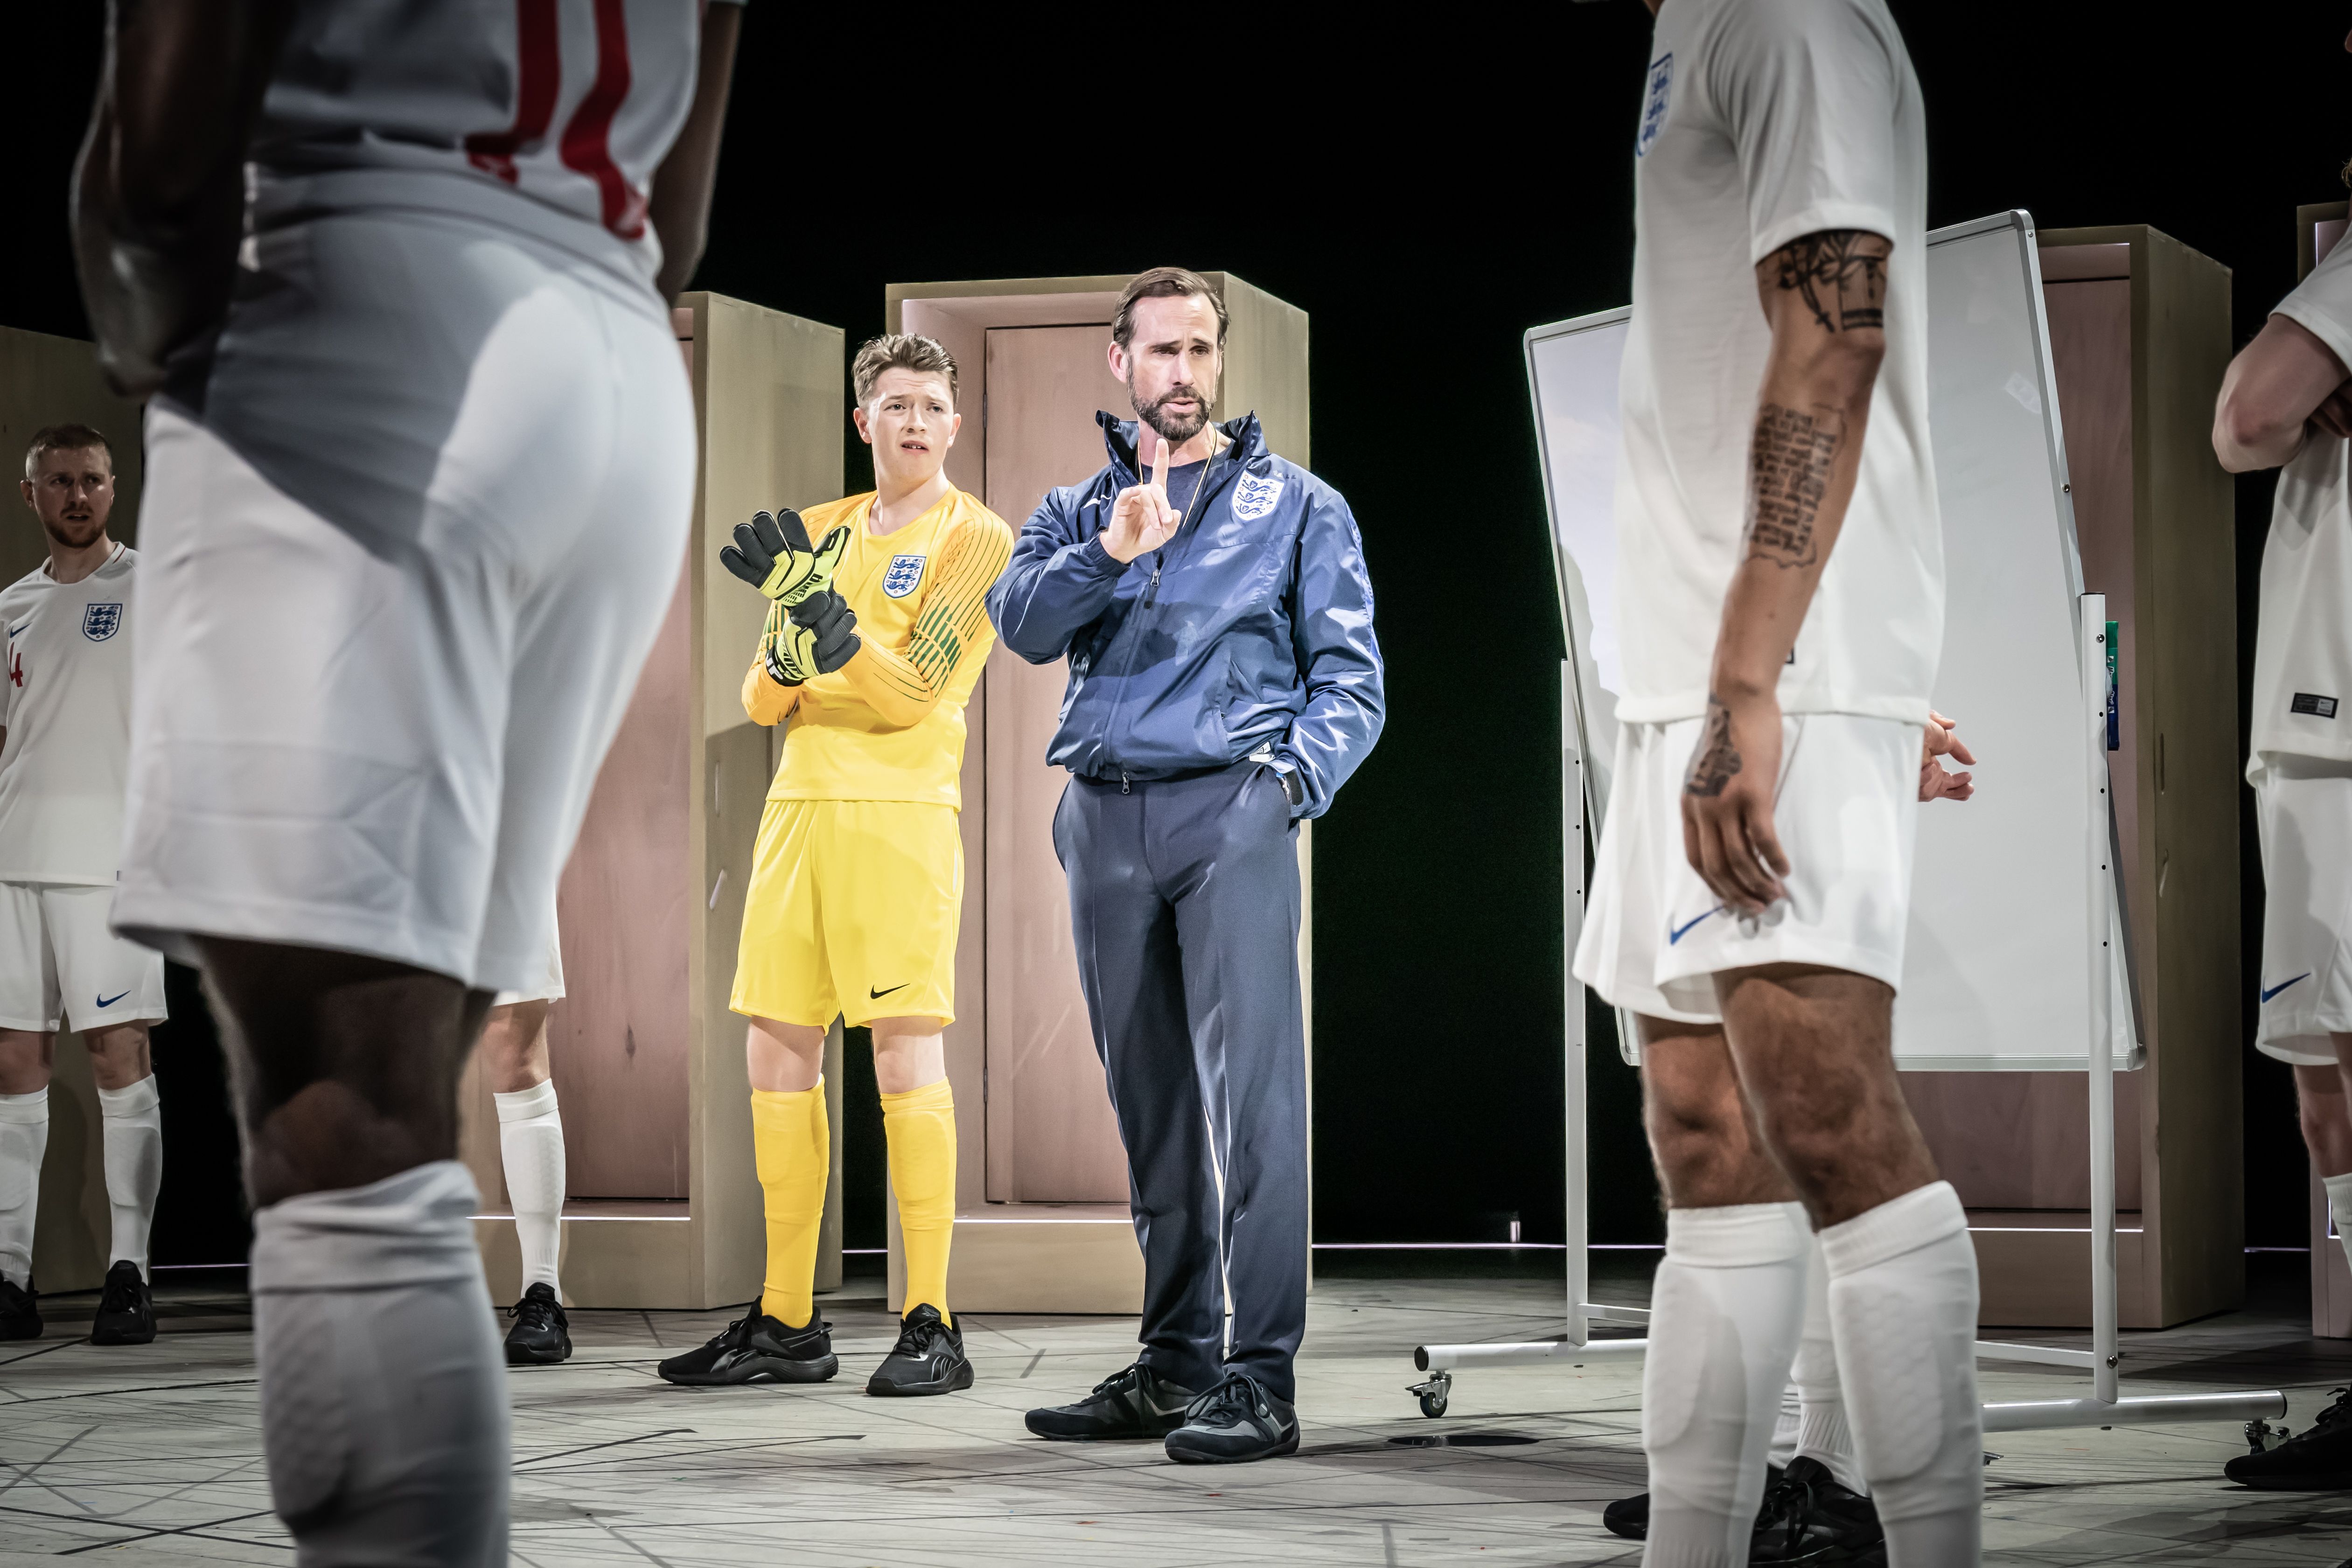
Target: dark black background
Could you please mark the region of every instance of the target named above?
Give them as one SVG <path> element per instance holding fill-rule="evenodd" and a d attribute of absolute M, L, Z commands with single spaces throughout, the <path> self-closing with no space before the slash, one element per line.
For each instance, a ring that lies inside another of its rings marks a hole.
<path fill-rule="evenodd" d="M 1236 11 L 1100 11 L 1097 46 L 1076 52 L 1071 12 L 1036 21 L 996 8 L 918 15 L 883 7 L 792 8 L 755 1 L 749 14 L 708 255 L 695 284 L 844 327 L 852 344 L 880 329 L 886 282 L 1129 271 L 1163 262 L 1231 270 L 1311 313 L 1316 467 L 1350 497 L 1376 578 L 1391 706 L 1385 738 L 1316 832 L 1316 1222 L 1322 1239 L 1461 1239 L 1517 1210 L 1535 1239 L 1560 1234 L 1562 987 L 1556 612 L 1519 344 L 1526 327 L 1624 302 L 1631 258 L 1631 142 L 1651 22 L 1635 0 L 1535 11 L 1323 12 L 1345 23 L 1286 29 Z M 2023 205 L 2045 226 L 2149 222 L 2233 267 L 2239 341 L 2294 281 L 2293 207 L 2342 195 L 2336 170 L 2352 152 L 2342 7 L 2305 4 L 2189 9 L 1895 0 L 1929 105 L 1934 225 Z M 12 89 L 0 107 L 12 197 L 0 320 L 84 336 L 64 231 L 66 176 L 94 81 L 100 15 L 86 3 L 13 19 Z M 223 1195 L 229 1178 L 190 988 L 180 984 L 163 1055 L 175 1143 L 158 1260 L 202 1262 L 238 1240 L 183 1135 L 200 1137 Z M 1594 1239 L 1648 1239 L 1660 1232 L 1627 1071 L 1604 1046 L 1594 1053 Z M 2305 1181 L 2284 1069 L 2248 1057 L 2248 1240 L 2300 1244 Z M 2252 478 L 2239 489 L 2241 666 L 2251 661 L 2253 587 L 2270 488 Z M 2243 811 L 2249 1028 L 2261 901 L 2249 812 Z"/>

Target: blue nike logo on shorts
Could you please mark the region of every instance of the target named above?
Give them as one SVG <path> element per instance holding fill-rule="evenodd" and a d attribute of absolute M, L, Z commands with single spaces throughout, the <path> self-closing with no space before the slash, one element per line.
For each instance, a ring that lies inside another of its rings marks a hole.
<path fill-rule="evenodd" d="M 96 1005 L 99 1009 L 103 1009 L 124 998 L 131 993 L 127 990 L 111 998 L 105 998 L 101 995 L 97 998 Z"/>
<path fill-rule="evenodd" d="M 2305 978 L 2309 977 L 2311 972 L 2307 971 L 2277 985 L 2262 990 L 2260 997 L 2261 1003 L 2266 1003 L 2282 991 Z"/>
<path fill-rule="evenodd" d="M 1673 925 L 1670 917 L 1669 924 L 1669 946 L 1677 945 L 1681 937 L 1698 924 L 1716 914 L 1722 913 L 1726 905 L 1717 905 L 1677 928 Z"/>

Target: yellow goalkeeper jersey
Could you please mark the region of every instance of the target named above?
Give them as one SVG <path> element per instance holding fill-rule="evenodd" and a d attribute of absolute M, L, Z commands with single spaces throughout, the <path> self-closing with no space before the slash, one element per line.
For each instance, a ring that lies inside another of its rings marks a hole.
<path fill-rule="evenodd" d="M 885 537 L 869 532 L 873 492 L 803 510 L 810 538 L 821 540 L 835 525 L 849 524 L 853 533 L 832 582 L 855 614 L 861 648 L 841 669 L 791 687 L 773 681 L 756 651 L 745 679 L 742 702 L 759 725 L 789 724 L 783 756 L 767 799 L 910 801 L 961 806 L 960 777 L 966 736 L 963 712 L 995 635 L 985 607 L 986 593 L 1009 560 L 1014 535 L 1005 523 L 969 493 L 955 489 L 921 517 Z"/>

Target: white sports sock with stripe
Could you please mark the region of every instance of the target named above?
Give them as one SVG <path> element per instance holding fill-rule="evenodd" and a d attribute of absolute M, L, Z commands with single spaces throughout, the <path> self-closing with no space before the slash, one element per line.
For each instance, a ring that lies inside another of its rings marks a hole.
<path fill-rule="evenodd" d="M 532 1284 L 546 1283 L 562 1298 L 559 1271 L 562 1211 L 566 1189 L 565 1149 L 555 1088 L 551 1078 L 527 1090 L 493 1094 L 499 1118 L 503 1171 L 515 1220 L 521 1258 L 521 1288 L 527 1291 Z"/>

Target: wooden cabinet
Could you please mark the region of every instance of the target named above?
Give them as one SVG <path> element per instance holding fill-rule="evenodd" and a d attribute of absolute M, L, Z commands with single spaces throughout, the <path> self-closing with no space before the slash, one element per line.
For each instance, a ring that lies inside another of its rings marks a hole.
<path fill-rule="evenodd" d="M 841 496 L 846 396 L 842 330 L 715 294 L 686 294 L 673 316 L 689 371 L 698 418 L 698 481 L 687 558 L 656 644 L 597 782 L 558 898 L 567 996 L 551 1009 L 550 1054 L 565 1129 L 568 1189 L 561 1266 L 568 1301 L 583 1307 L 711 1308 L 757 1295 L 764 1261 L 762 1197 L 753 1165 L 742 1019 L 728 1008 L 755 838 L 781 737 L 749 721 L 740 706 L 740 683 L 760 633 L 766 602 L 728 576 L 716 556 L 735 525 L 762 508 L 808 506 Z M 463 1087 L 463 1154 L 487 1199 L 478 1228 L 495 1300 L 520 1294 L 520 1259 L 505 1197 L 493 1106 L 477 1064 Z M 838 1143 L 818 1266 L 820 1290 L 840 1282 Z M 838 1031 L 826 1071 L 834 1126 L 840 1127 Z"/>
<path fill-rule="evenodd" d="M 2241 1304 L 2243 1293 L 2238 779 L 2233 487 L 2209 443 L 2212 407 L 2231 350 L 2229 269 L 2145 225 L 2040 232 L 2041 267 L 2085 591 L 2104 592 L 2118 631 L 2119 742 L 2110 758 L 2145 1067 L 2116 1076 L 2119 1309 L 2123 1327 L 2157 1328 Z M 1941 1166 L 1971 1212 L 1987 1324 L 2063 1325 L 2091 1321 L 2085 1081 L 2073 1073 L 1906 1073 L 1906 1093 Z M 1999 758 L 1986 758 L 1981 786 L 1999 788 Z M 2021 1126 L 2029 1155 L 2014 1158 Z"/>

